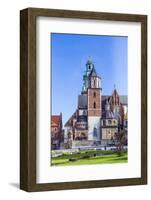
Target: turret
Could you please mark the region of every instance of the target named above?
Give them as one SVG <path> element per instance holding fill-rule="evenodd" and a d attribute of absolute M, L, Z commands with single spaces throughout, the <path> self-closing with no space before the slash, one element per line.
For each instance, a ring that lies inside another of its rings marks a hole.
<path fill-rule="evenodd" d="M 89 88 L 97 88 L 101 89 L 100 84 L 101 79 L 97 74 L 96 69 L 95 71 L 95 66 L 91 60 L 88 60 L 86 64 L 86 70 L 83 76 L 83 83 L 82 92 L 88 91 L 86 90 Z"/>

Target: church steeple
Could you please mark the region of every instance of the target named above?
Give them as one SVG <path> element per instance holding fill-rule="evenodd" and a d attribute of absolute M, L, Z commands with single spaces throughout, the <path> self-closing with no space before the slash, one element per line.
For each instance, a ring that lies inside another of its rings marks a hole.
<path fill-rule="evenodd" d="M 88 59 L 86 63 L 86 70 L 87 72 L 91 72 L 91 71 L 94 67 L 94 65 L 92 61 L 93 60 Z"/>
<path fill-rule="evenodd" d="M 85 76 L 87 83 L 86 87 L 85 87 L 87 91 L 88 103 L 88 116 L 94 117 L 97 116 L 101 117 L 101 101 L 100 88 L 101 90 L 100 83 L 100 79 L 101 79 L 98 75 L 96 71 L 95 66 L 92 62 L 93 61 L 88 60 L 86 64 L 87 70 L 87 76 Z"/>
<path fill-rule="evenodd" d="M 88 119 L 88 124 L 92 124 L 89 126 L 88 127 L 88 140 L 92 140 L 99 141 L 100 139 L 100 120 L 102 113 L 101 99 L 100 82 L 101 78 L 98 75 L 96 71 L 94 63 L 92 61 L 88 60 L 86 64 L 86 74 L 84 77 L 86 81 L 84 83 L 86 91 L 87 97 L 87 101 Z M 85 84 L 86 82 L 86 86 Z"/>
<path fill-rule="evenodd" d="M 88 59 L 88 61 L 86 63 L 86 70 L 83 76 L 83 85 L 82 92 L 86 92 L 88 88 L 100 88 L 100 78 L 97 74 L 94 63 L 93 64 L 92 60 Z"/>

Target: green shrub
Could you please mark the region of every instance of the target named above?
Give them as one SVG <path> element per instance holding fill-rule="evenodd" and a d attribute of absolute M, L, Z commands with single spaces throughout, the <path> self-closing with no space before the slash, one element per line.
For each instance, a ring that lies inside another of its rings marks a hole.
<path fill-rule="evenodd" d="M 69 158 L 69 161 L 73 162 L 79 160 L 76 158 Z"/>
<path fill-rule="evenodd" d="M 82 159 L 86 159 L 90 158 L 90 155 L 84 155 L 82 158 Z"/>

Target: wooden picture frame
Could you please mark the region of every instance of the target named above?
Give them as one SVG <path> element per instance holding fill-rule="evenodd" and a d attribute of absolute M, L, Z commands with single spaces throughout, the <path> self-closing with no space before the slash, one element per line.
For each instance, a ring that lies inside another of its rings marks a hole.
<path fill-rule="evenodd" d="M 101 187 L 135 185 L 140 185 L 147 184 L 147 15 L 123 14 L 113 13 L 93 12 L 83 11 L 61 10 L 50 9 L 32 8 L 28 8 L 20 11 L 20 17 L 20 189 L 31 192 L 36 191 L 59 190 L 71 189 L 92 188 L 97 188 Z M 36 18 L 40 16 L 50 17 L 55 17 L 75 19 L 106 20 L 112 21 L 129 22 L 141 22 L 141 177 L 139 178 L 112 179 L 108 180 L 94 180 L 84 181 L 70 182 L 48 183 L 36 183 Z"/>

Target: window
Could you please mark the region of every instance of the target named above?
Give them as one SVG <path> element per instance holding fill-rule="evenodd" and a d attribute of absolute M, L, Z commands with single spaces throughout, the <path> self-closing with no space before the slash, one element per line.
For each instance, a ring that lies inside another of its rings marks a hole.
<path fill-rule="evenodd" d="M 83 112 L 83 115 L 87 115 L 87 113 L 85 109 Z"/>
<path fill-rule="evenodd" d="M 93 107 L 95 110 L 96 106 L 96 103 L 94 102 Z"/>
<path fill-rule="evenodd" d="M 95 137 L 97 137 L 97 128 L 94 128 L 93 135 Z"/>
<path fill-rule="evenodd" d="M 68 132 L 68 139 L 71 139 L 71 134 L 72 133 Z"/>
<path fill-rule="evenodd" d="M 102 125 L 105 126 L 106 124 L 106 120 L 102 120 Z"/>
<path fill-rule="evenodd" d="M 116 120 L 114 120 L 114 124 L 116 125 Z"/>
<path fill-rule="evenodd" d="M 93 95 L 94 99 L 96 96 L 96 92 L 94 92 Z"/>
<path fill-rule="evenodd" d="M 109 119 L 108 122 L 109 126 L 110 125 L 112 124 L 112 120 Z"/>
<path fill-rule="evenodd" d="M 112 123 L 112 121 L 110 120 L 108 120 L 108 124 L 111 125 Z"/>

